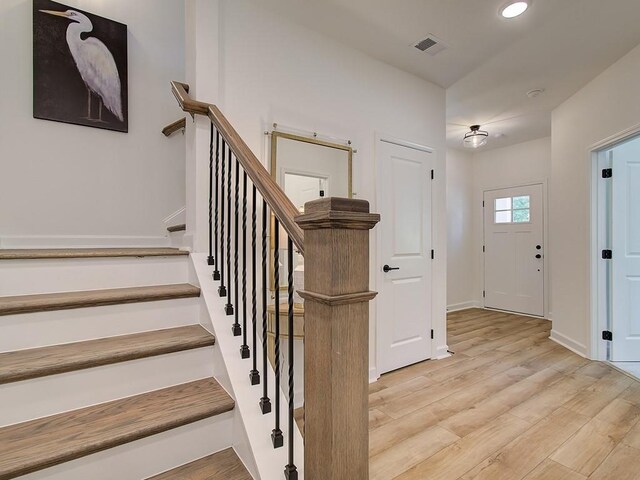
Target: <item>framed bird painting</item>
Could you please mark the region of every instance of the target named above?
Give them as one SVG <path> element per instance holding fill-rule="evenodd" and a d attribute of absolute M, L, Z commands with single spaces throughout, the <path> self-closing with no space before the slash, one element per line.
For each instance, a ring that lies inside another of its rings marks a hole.
<path fill-rule="evenodd" d="M 123 132 L 128 132 L 128 86 L 127 25 L 49 0 L 33 0 L 33 84 L 34 88 L 33 109 L 35 118 L 75 124 Z"/>

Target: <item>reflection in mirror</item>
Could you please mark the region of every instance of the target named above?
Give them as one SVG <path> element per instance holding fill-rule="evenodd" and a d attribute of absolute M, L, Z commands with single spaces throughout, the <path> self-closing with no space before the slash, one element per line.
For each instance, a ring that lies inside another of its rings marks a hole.
<path fill-rule="evenodd" d="M 353 151 L 350 146 L 326 142 L 310 137 L 306 137 L 273 131 L 271 135 L 271 174 L 299 211 L 303 214 L 305 203 L 324 197 L 335 197 L 352 198 L 352 157 Z M 302 256 L 295 252 L 294 257 L 294 271 L 296 290 L 303 288 L 302 281 L 304 265 Z M 286 252 L 283 247 L 280 251 L 280 272 L 287 272 Z M 287 246 L 286 233 L 281 227 L 280 236 L 280 246 Z M 280 290 L 286 290 L 286 275 L 281 275 Z M 273 275 L 270 275 L 270 287 L 273 292 L 275 288 Z M 273 265 L 273 249 L 271 249 L 271 265 Z M 296 293 L 296 303 L 302 302 Z M 274 225 L 272 216 L 272 234 Z"/>

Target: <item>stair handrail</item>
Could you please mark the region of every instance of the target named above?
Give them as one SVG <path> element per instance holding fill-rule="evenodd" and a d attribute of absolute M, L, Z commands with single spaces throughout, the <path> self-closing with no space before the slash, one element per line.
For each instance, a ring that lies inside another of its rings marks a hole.
<path fill-rule="evenodd" d="M 181 109 L 193 116 L 198 115 L 207 116 L 221 134 L 233 153 L 247 173 L 249 177 L 280 222 L 300 253 L 304 256 L 304 236 L 303 231 L 295 222 L 294 218 L 300 214 L 298 210 L 282 189 L 273 178 L 216 105 L 196 100 L 189 95 L 189 85 L 181 82 L 171 81 L 172 91 Z"/>
<path fill-rule="evenodd" d="M 180 130 L 184 131 L 186 124 L 186 119 L 183 117 L 169 124 L 162 129 L 162 134 L 168 137 Z"/>

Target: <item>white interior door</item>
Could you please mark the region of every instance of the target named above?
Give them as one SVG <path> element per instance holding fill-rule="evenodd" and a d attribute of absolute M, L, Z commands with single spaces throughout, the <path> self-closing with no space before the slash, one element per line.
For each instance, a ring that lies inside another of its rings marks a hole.
<path fill-rule="evenodd" d="M 378 373 L 383 373 L 430 358 L 431 354 L 431 164 L 432 153 L 380 140 L 378 144 L 379 206 L 381 221 L 379 226 L 381 242 L 380 250 L 383 279 L 378 297 Z"/>
<path fill-rule="evenodd" d="M 612 204 L 611 231 L 612 254 L 611 265 L 611 304 L 613 341 L 611 355 L 612 361 L 640 361 L 640 138 L 619 146 L 613 150 Z"/>
<path fill-rule="evenodd" d="M 485 244 L 484 265 L 485 287 L 485 307 L 492 308 L 539 316 L 544 316 L 544 247 L 543 188 L 541 184 L 488 191 L 484 192 L 484 228 Z"/>

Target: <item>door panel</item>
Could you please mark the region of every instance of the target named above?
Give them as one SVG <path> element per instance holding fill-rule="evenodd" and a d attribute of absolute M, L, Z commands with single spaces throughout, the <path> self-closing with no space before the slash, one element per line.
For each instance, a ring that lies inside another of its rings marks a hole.
<path fill-rule="evenodd" d="M 485 288 L 485 303 L 486 307 L 540 316 L 544 316 L 544 244 L 543 190 L 541 184 L 489 191 L 484 193 L 484 220 L 485 250 L 484 260 Z"/>
<path fill-rule="evenodd" d="M 378 145 L 378 173 L 380 177 L 380 201 L 381 263 L 397 269 L 383 274 L 383 280 L 378 297 L 378 373 L 384 373 L 431 357 L 431 181 L 431 153 L 381 141 Z"/>
<path fill-rule="evenodd" d="M 611 292 L 613 341 L 611 355 L 613 361 L 640 361 L 640 140 L 636 139 L 613 149 L 613 159 L 611 237 L 613 256 L 611 266 L 612 287 Z"/>

